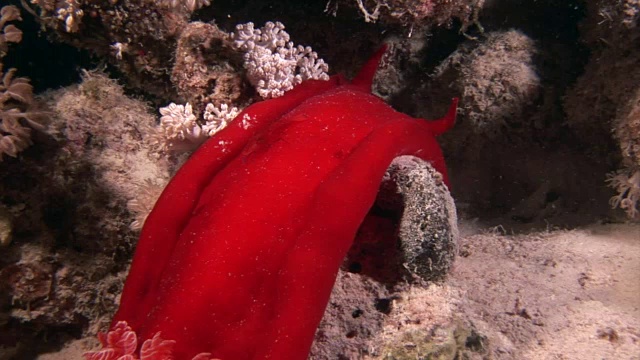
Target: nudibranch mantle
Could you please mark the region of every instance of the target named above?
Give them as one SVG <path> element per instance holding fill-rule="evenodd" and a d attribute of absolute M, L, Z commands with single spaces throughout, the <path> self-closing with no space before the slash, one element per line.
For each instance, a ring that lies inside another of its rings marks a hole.
<path fill-rule="evenodd" d="M 375 55 L 351 83 L 336 75 L 327 81 L 313 80 L 305 81 L 281 97 L 253 104 L 246 109 L 226 128 L 212 137 L 191 156 L 167 186 L 144 225 L 112 329 L 137 336 L 137 349 L 145 341 L 167 339 L 164 347 L 172 347 L 173 359 L 216 358 L 224 360 L 306 359 L 318 324 L 324 312 L 338 269 L 375 198 L 385 171 L 394 158 L 403 155 L 412 155 L 427 161 L 447 179 L 444 159 L 435 137 L 453 126 L 456 110 L 456 99 L 444 119 L 433 121 L 412 118 L 396 111 L 370 92 L 372 80 L 383 50 Z"/>

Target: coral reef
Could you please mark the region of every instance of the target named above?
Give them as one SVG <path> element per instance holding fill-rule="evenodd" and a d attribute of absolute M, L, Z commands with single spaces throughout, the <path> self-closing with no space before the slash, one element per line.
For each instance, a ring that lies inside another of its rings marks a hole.
<path fill-rule="evenodd" d="M 395 172 L 402 164 L 394 163 L 382 188 L 342 266 L 312 349 L 313 359 L 402 359 L 424 357 L 447 359 L 537 359 L 551 356 L 631 358 L 638 353 L 636 278 L 637 228 L 553 231 L 560 228 L 640 219 L 640 104 L 639 39 L 640 2 L 633 0 L 607 1 L 499 0 L 284 0 L 279 2 L 207 0 L 10 0 L 0 11 L 0 270 L 0 359 L 73 359 L 98 346 L 94 334 L 106 330 L 117 307 L 138 233 L 168 180 L 189 154 L 213 135 L 235 126 L 250 127 L 253 119 L 236 115 L 254 102 L 278 97 L 307 78 L 325 79 L 330 71 L 352 78 L 364 59 L 384 42 L 390 45 L 376 78 L 375 90 L 393 107 L 413 117 L 438 118 L 453 97 L 461 97 L 458 124 L 441 140 L 452 181 L 447 190 L 431 168 L 404 166 L 411 176 Z M 31 60 L 44 56 L 32 39 L 49 40 L 53 49 L 83 49 L 104 72 L 80 70 L 79 60 L 72 56 L 43 63 Z M 77 75 L 75 86 L 43 85 L 37 74 L 57 75 L 62 62 Z M 451 266 L 457 238 L 449 189 L 459 213 L 461 257 Z M 450 269 L 454 273 L 443 281 L 430 282 Z M 53 89 L 35 96 L 32 86 Z M 606 304 L 622 304 L 624 315 Z M 529 235 L 504 235 L 537 230 Z"/>
<path fill-rule="evenodd" d="M 489 339 L 471 323 L 461 319 L 455 314 L 456 310 L 461 305 L 457 298 L 459 296 L 454 289 L 446 285 L 441 287 L 435 286 L 408 289 L 393 299 L 393 310 L 389 316 L 392 323 L 401 324 L 395 328 L 388 326 L 375 337 L 374 353 L 378 358 L 393 360 L 405 360 L 419 358 L 426 358 L 444 360 L 467 359 L 484 359 L 489 351 Z M 443 298 L 442 293 L 446 294 Z"/>
<path fill-rule="evenodd" d="M 373 336 L 383 329 L 386 314 L 391 310 L 383 305 L 388 303 L 392 297 L 391 292 L 381 283 L 366 276 L 344 270 L 340 270 L 333 288 L 330 300 L 321 322 L 316 332 L 314 343 L 310 353 L 310 358 L 323 360 L 335 358 L 336 354 L 345 358 L 357 358 L 366 353 L 371 344 Z M 340 349 L 338 354 L 335 349 Z"/>
<path fill-rule="evenodd" d="M 60 328 L 91 324 L 98 330 L 108 319 L 104 316 L 114 311 L 117 297 L 122 288 L 123 279 L 121 274 L 111 275 L 113 267 L 112 261 L 104 255 L 91 258 L 69 251 L 52 255 L 46 246 L 23 244 L 15 251 L 4 253 L 12 258 L 18 256 L 17 261 L 9 265 L 4 265 L 0 273 L 3 291 L 2 306 L 6 307 L 9 301 L 13 306 L 7 318 L 9 324 L 21 322 L 28 323 L 33 327 L 43 329 L 48 327 Z M 28 342 L 15 339 L 15 343 L 3 345 L 28 346 Z M 2 330 L 3 335 L 7 333 L 6 322 Z M 65 337 L 62 332 L 59 337 Z M 84 279 L 93 279 L 85 282 Z"/>

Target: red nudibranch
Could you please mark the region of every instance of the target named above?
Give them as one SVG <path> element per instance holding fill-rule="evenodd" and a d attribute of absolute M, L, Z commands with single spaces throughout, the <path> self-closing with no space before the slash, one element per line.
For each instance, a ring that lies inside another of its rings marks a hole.
<path fill-rule="evenodd" d="M 362 222 L 373 203 L 385 171 L 394 158 L 401 155 L 413 155 L 427 161 L 447 179 L 444 158 L 435 137 L 452 127 L 456 112 L 456 98 L 444 118 L 434 121 L 415 119 L 394 110 L 370 92 L 372 80 L 385 49 L 381 49 L 365 66 L 351 84 L 338 75 L 327 81 L 307 80 L 281 97 L 253 104 L 243 111 L 228 127 L 211 138 L 192 155 L 167 186 L 145 223 L 111 330 L 100 337 L 105 349 L 86 354 L 87 359 L 146 359 L 303 360 L 307 358 L 316 328 L 322 317 L 339 268 Z"/>

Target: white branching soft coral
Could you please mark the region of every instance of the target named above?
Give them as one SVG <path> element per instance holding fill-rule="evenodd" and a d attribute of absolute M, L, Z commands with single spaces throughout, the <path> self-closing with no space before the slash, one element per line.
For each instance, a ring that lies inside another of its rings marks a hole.
<path fill-rule="evenodd" d="M 171 360 L 175 358 L 172 355 L 172 351 L 175 341 L 162 339 L 159 332 L 154 335 L 154 337 L 143 342 L 138 355 L 136 351 L 138 343 L 137 335 L 125 321 L 120 321 L 107 334 L 101 333 L 97 335 L 102 346 L 101 350 L 84 353 L 85 360 Z M 191 360 L 214 360 L 209 353 L 200 353 Z"/>
<path fill-rule="evenodd" d="M 613 208 L 618 207 L 625 210 L 630 219 L 637 219 L 640 214 L 638 207 L 640 199 L 640 168 L 635 169 L 628 169 L 620 170 L 614 173 L 609 174 L 607 181 L 610 187 L 614 188 L 619 194 L 611 198 L 610 203 Z"/>
<path fill-rule="evenodd" d="M 179 105 L 172 103 L 166 107 L 160 108 L 161 115 L 158 135 L 154 142 L 159 144 L 163 151 L 175 152 L 188 151 L 193 150 L 203 143 L 208 137 L 212 136 L 223 129 L 239 114 L 240 110 L 235 107 L 229 107 L 226 103 L 217 108 L 212 103 L 207 104 L 206 108 L 203 114 L 204 124 L 202 125 L 197 121 L 197 117 L 193 114 L 192 106 L 188 103 L 185 105 Z"/>
<path fill-rule="evenodd" d="M 290 36 L 284 29 L 284 25 L 279 22 L 268 22 L 260 29 L 255 29 L 254 24 L 250 23 L 237 25 L 235 32 L 230 35 L 236 48 L 245 52 L 244 59 L 244 64 L 248 74 L 249 81 L 255 86 L 258 93 L 262 98 L 275 98 L 281 96 L 296 85 L 305 80 L 312 79 L 328 80 L 328 66 L 310 47 L 296 46 L 290 41 Z"/>
<path fill-rule="evenodd" d="M 163 150 L 172 151 L 178 151 L 194 149 L 206 140 L 206 135 L 196 120 L 197 119 L 192 110 L 192 106 L 188 103 L 185 105 L 179 105 L 172 103 L 169 105 L 159 109 L 161 115 L 159 128 L 163 142 Z"/>
<path fill-rule="evenodd" d="M 222 104 L 219 108 L 210 103 L 206 106 L 203 117 L 206 122 L 202 127 L 202 128 L 208 136 L 212 136 L 216 133 L 223 129 L 238 115 L 240 111 L 237 107 L 230 107 L 226 104 Z"/>

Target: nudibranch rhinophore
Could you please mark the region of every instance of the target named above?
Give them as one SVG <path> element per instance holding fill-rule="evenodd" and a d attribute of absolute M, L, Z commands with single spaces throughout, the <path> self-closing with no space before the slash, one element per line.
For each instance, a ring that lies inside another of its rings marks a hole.
<path fill-rule="evenodd" d="M 100 338 L 106 349 L 87 354 L 87 359 L 113 359 L 130 354 L 145 359 L 306 360 L 316 329 L 325 309 L 339 268 L 363 220 L 372 206 L 386 169 L 397 156 L 412 155 L 430 163 L 448 183 L 444 159 L 435 137 L 452 127 L 456 112 L 456 98 L 444 118 L 434 121 L 412 118 L 396 111 L 370 92 L 372 80 L 384 49 L 370 60 L 352 82 L 335 75 L 327 81 L 313 80 L 305 81 L 281 97 L 253 104 L 246 109 L 226 128 L 212 137 L 191 156 L 167 186 L 144 225 L 111 331 Z"/>

